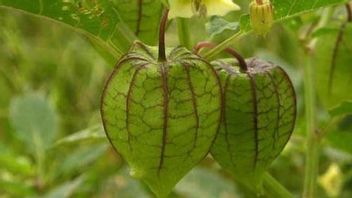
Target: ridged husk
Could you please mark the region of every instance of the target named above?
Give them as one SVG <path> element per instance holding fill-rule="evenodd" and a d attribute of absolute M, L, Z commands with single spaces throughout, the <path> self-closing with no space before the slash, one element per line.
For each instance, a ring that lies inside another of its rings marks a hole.
<path fill-rule="evenodd" d="M 158 197 L 166 197 L 177 182 L 202 159 L 207 155 L 219 129 L 221 102 L 221 90 L 219 78 L 211 65 L 199 57 L 180 47 L 167 50 L 167 62 L 157 62 L 157 48 L 146 46 L 142 43 L 136 42 L 127 54 L 120 60 L 106 84 L 102 98 L 101 112 L 106 133 L 111 143 L 129 164 L 131 175 L 141 179 L 147 183 Z"/>
<path fill-rule="evenodd" d="M 287 143 L 290 137 L 294 127 L 296 116 L 296 100 L 294 88 L 287 74 L 282 68 L 271 63 L 256 59 L 246 60 L 248 67 L 248 72 L 241 72 L 235 62 L 231 60 L 220 60 L 212 63 L 218 70 L 222 83 L 224 99 L 223 106 L 223 118 L 221 128 L 216 141 L 211 151 L 212 155 L 219 163 L 224 168 L 232 172 L 235 178 L 249 185 L 255 184 L 257 188 L 260 188 L 263 174 L 273 161 L 281 152 Z"/>

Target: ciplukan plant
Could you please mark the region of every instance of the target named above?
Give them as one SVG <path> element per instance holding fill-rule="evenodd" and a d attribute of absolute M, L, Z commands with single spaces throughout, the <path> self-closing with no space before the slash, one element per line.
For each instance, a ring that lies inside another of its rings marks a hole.
<path fill-rule="evenodd" d="M 282 68 L 272 63 L 254 58 L 244 60 L 234 49 L 226 49 L 237 59 L 221 59 L 209 62 L 196 53 L 190 51 L 183 47 L 165 48 L 165 31 L 169 10 L 166 8 L 160 24 L 159 41 L 159 47 L 148 46 L 139 41 L 135 41 L 129 51 L 120 59 L 105 86 L 102 97 L 101 114 L 106 133 L 113 147 L 119 152 L 129 165 L 131 175 L 144 181 L 158 197 L 167 197 L 179 180 L 206 156 L 211 153 L 221 166 L 232 173 L 247 186 L 253 186 L 260 191 L 263 174 L 270 164 L 280 153 L 288 141 L 294 127 L 296 112 L 295 92 L 288 76 Z M 192 1 L 190 5 L 177 1 L 170 1 L 172 18 L 177 15 L 173 10 L 174 6 L 187 8 L 186 17 L 196 14 L 219 12 L 218 8 L 210 11 L 208 5 L 214 1 Z M 264 28 L 257 28 L 258 33 L 265 34 L 270 27 L 265 21 Z M 233 5 L 228 11 L 239 9 L 236 5 L 223 0 L 223 4 Z M 259 16 L 254 16 L 252 26 L 264 25 L 256 23 Z M 196 51 L 205 46 L 210 46 L 203 43 L 197 47 Z"/>

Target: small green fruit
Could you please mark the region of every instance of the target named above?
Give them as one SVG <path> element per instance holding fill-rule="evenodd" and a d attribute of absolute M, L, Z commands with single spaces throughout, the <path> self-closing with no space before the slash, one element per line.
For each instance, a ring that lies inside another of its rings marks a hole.
<path fill-rule="evenodd" d="M 149 47 L 137 41 L 129 51 L 118 63 L 107 83 L 103 93 L 101 110 L 104 127 L 111 143 L 129 164 L 132 175 L 146 182 L 158 197 L 166 197 L 178 181 L 201 160 L 207 155 L 219 129 L 221 117 L 221 90 L 220 81 L 214 68 L 204 60 L 181 47 L 166 50 L 167 57 L 160 56 L 158 61 L 158 51 L 156 47 Z"/>
<path fill-rule="evenodd" d="M 253 0 L 250 4 L 250 17 L 251 25 L 255 33 L 259 35 L 266 35 L 270 30 L 272 26 L 274 21 L 274 17 L 273 8 L 271 3 L 270 0 Z"/>
<path fill-rule="evenodd" d="M 222 83 L 224 99 L 223 106 L 223 119 L 220 131 L 211 152 L 216 161 L 224 168 L 233 173 L 234 177 L 245 184 L 251 186 L 255 185 L 256 189 L 260 191 L 263 174 L 275 158 L 280 154 L 290 137 L 294 127 L 296 116 L 296 99 L 294 89 L 288 76 L 284 70 L 280 67 L 268 62 L 256 59 L 251 59 L 246 61 L 247 66 L 246 71 L 238 68 L 232 60 L 219 60 L 212 63 L 218 69 Z"/>

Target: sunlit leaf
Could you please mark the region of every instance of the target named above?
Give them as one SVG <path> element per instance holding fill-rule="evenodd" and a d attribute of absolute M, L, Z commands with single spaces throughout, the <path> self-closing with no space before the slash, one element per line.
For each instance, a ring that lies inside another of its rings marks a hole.
<path fill-rule="evenodd" d="M 101 125 L 97 125 L 72 134 L 63 138 L 59 140 L 55 143 L 55 146 L 58 146 L 70 144 L 77 144 L 83 142 L 105 142 L 106 140 L 106 135 L 105 135 L 103 127 Z"/>

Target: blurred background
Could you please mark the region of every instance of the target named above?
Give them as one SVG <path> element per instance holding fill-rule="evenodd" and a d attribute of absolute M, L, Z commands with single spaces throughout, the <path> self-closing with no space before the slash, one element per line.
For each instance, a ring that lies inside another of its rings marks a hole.
<path fill-rule="evenodd" d="M 102 89 L 105 80 L 112 70 L 116 60 L 104 57 L 86 38 L 61 25 L 11 11 L 0 10 L 0 198 L 33 197 L 64 198 L 68 197 L 137 198 L 149 198 L 153 197 L 146 186 L 128 175 L 128 168 L 119 155 L 113 151 L 106 138 L 101 124 L 99 108 Z M 316 12 L 292 19 L 284 24 L 276 24 L 271 33 L 264 38 L 250 34 L 234 46 L 246 57 L 257 56 L 270 60 L 284 67 L 293 79 L 297 94 L 299 111 L 297 124 L 292 138 L 282 154 L 273 164 L 269 172 L 299 198 L 302 191 L 304 170 L 305 128 L 302 79 L 302 68 L 305 63 L 304 56 L 304 38 L 300 32 L 316 21 L 320 13 Z M 352 152 L 351 143 L 352 116 L 346 116 L 335 125 L 327 129 L 335 132 L 322 142 L 319 176 L 319 197 L 335 197 L 348 198 L 352 197 Z M 255 197 L 233 181 L 232 176 L 226 173 L 208 156 L 200 165 L 195 168 L 178 184 L 170 197 L 179 198 L 228 198 Z M 220 41 L 234 33 L 234 29 L 227 29 L 218 33 L 209 26 L 203 27 L 200 18 L 193 27 L 195 42 L 211 37 L 212 41 Z M 175 24 L 171 23 L 167 35 L 168 45 L 172 46 L 178 43 Z M 329 125 L 331 119 L 326 111 L 322 108 L 318 111 L 320 119 L 319 123 L 323 126 Z M 341 22 L 344 12 L 337 8 L 334 13 L 334 20 L 329 25 L 333 26 Z M 212 18 L 210 23 L 229 23 L 219 18 Z M 225 18 L 229 21 L 235 21 L 239 15 L 231 14 Z M 243 0 L 242 6 L 246 12 L 246 4 Z"/>

